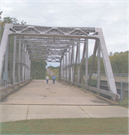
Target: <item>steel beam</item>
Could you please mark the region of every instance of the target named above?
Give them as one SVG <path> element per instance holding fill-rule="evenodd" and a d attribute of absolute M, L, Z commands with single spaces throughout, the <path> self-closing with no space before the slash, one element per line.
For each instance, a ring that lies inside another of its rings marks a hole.
<path fill-rule="evenodd" d="M 78 45 L 78 83 L 80 79 L 80 45 Z M 79 44 L 79 43 L 78 42 L 78 44 Z"/>
<path fill-rule="evenodd" d="M 15 84 L 15 77 L 16 69 L 15 65 L 16 61 L 16 36 L 14 36 L 14 41 L 13 54 L 13 84 Z"/>
<path fill-rule="evenodd" d="M 72 68 L 71 66 L 71 80 L 73 83 L 73 79 L 74 69 L 74 64 L 73 66 L 74 62 L 74 46 L 72 46 L 72 50 L 71 59 Z"/>
<path fill-rule="evenodd" d="M 107 50 L 106 45 L 104 38 L 103 33 L 101 28 L 96 28 L 96 30 L 99 34 L 98 33 L 98 37 L 100 40 L 100 46 L 102 54 L 103 58 L 102 56 L 103 59 L 105 70 L 107 78 L 108 84 L 108 85 L 110 92 L 115 93 L 113 94 L 117 94 L 116 86 L 115 83 L 112 69 L 109 58 Z M 118 98 L 120 97 L 115 97 Z"/>
<path fill-rule="evenodd" d="M 26 80 L 24 78 L 24 74 L 25 68 L 23 64 L 25 64 L 25 56 L 24 58 L 25 54 L 24 53 L 25 49 L 24 51 L 25 47 L 24 48 L 25 44 L 23 42 L 22 47 L 22 64 L 23 62 L 22 67 L 22 81 Z"/>
<path fill-rule="evenodd" d="M 85 39 L 86 43 L 85 42 L 86 47 L 86 51 L 85 56 L 86 58 L 85 65 L 86 63 L 85 68 L 85 85 L 88 86 L 88 39 Z"/>
<path fill-rule="evenodd" d="M 7 87 L 8 79 L 8 44 L 6 50 L 5 58 L 4 71 L 3 77 L 4 83 L 4 87 Z"/>
<path fill-rule="evenodd" d="M 75 60 L 74 73 L 73 78 L 73 82 L 75 82 L 75 77 L 77 76 L 75 76 L 76 74 L 76 70 L 78 57 L 78 47 L 80 46 L 77 46 L 76 49 L 76 55 Z"/>
<path fill-rule="evenodd" d="M 101 41 L 97 40 L 97 49 L 98 47 L 97 51 L 98 49 L 97 56 L 97 88 L 100 89 L 100 63 L 101 65 L 100 60 L 100 42 Z M 99 94 L 98 91 L 97 94 Z"/>
<path fill-rule="evenodd" d="M 21 66 L 22 65 L 18 64 L 18 82 L 22 81 L 21 80 Z M 21 63 L 21 40 L 19 40 L 19 55 L 18 62 Z"/>
<path fill-rule="evenodd" d="M 65 80 L 67 80 L 67 76 L 68 74 L 66 66 L 67 66 L 67 51 L 65 57 L 66 57 L 65 60 L 65 67 L 66 75 Z"/>
<path fill-rule="evenodd" d="M 69 63 L 68 64 L 70 65 L 71 63 L 71 48 L 69 46 L 69 53 L 68 58 L 69 56 Z M 69 66 L 68 69 L 69 73 L 68 80 L 71 81 L 71 67 Z"/>
<path fill-rule="evenodd" d="M 69 61 L 69 52 L 67 52 L 67 80 L 69 80 L 69 67 L 68 69 Z"/>
<path fill-rule="evenodd" d="M 0 79 L 1 81 L 3 67 L 4 58 L 6 50 L 6 46 L 7 48 L 9 34 L 11 33 L 9 29 L 14 25 L 10 24 L 5 24 L 5 28 L 3 34 L 2 41 L 1 39 L 0 52 Z"/>
<path fill-rule="evenodd" d="M 80 76 L 79 83 L 81 83 L 81 81 L 83 78 L 83 71 L 84 63 L 84 59 L 86 51 L 86 44 L 84 44 L 83 52 L 82 57 L 81 65 L 80 72 Z"/>

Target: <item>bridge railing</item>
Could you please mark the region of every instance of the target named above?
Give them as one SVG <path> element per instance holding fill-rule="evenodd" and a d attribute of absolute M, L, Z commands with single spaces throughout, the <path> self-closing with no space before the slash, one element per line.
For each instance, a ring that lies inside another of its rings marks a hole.
<path fill-rule="evenodd" d="M 27 84 L 33 79 L 27 79 L 29 80 L 25 80 L 20 82 L 7 87 L 0 89 L 0 101 L 1 101 L 10 94 L 15 91 Z"/>
<path fill-rule="evenodd" d="M 116 99 L 120 99 L 120 95 L 119 94 L 115 94 L 111 92 L 101 89 L 95 87 L 84 85 L 86 84 L 77 83 L 79 82 L 74 82 L 66 80 L 60 79 L 60 81 L 64 81 L 73 85 L 74 85 L 85 88 L 87 90 L 92 90 L 98 93 L 100 93 L 110 97 L 113 99 L 118 100 Z"/>

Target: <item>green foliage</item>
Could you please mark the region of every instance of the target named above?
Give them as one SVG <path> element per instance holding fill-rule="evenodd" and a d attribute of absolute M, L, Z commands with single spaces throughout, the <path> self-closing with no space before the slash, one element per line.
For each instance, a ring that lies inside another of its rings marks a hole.
<path fill-rule="evenodd" d="M 114 54 L 113 56 L 109 56 L 109 57 L 113 71 L 113 73 L 128 73 L 128 55 L 129 51 L 124 51 L 126 52 L 122 52 L 118 53 L 119 52 L 114 53 Z M 97 73 L 97 55 L 95 58 L 93 69 L 93 73 Z M 90 71 L 92 59 L 93 59 L 93 55 L 91 55 L 88 59 L 88 71 Z M 105 73 L 103 61 L 102 56 L 100 60 L 101 62 L 101 73 Z M 84 62 L 83 69 L 83 74 L 85 74 L 85 64 Z"/>
<path fill-rule="evenodd" d="M 52 69 L 59 69 L 59 67 L 48 66 L 50 67 L 47 68 Z"/>
<path fill-rule="evenodd" d="M 46 75 L 46 67 L 47 63 L 43 61 L 35 62 L 37 61 L 32 61 L 31 64 L 31 77 L 34 79 L 45 79 Z"/>
<path fill-rule="evenodd" d="M 119 104 L 124 107 L 128 109 L 128 98 L 126 98 L 122 101 L 119 101 Z"/>
<path fill-rule="evenodd" d="M 90 86 L 97 87 L 97 80 L 93 79 L 91 79 Z"/>
<path fill-rule="evenodd" d="M 0 21 L 0 43 L 1 41 L 4 29 L 5 23 L 11 23 L 19 25 L 25 25 L 27 23 L 25 22 L 24 21 L 24 20 L 19 23 L 17 19 L 16 18 L 8 17 L 4 17 L 3 20 Z"/>
<path fill-rule="evenodd" d="M 127 52 L 123 52 L 117 53 L 119 52 L 114 53 L 114 55 L 109 57 L 111 58 L 110 59 L 113 70 L 114 73 L 128 73 L 128 55 L 129 51 L 125 51 Z"/>

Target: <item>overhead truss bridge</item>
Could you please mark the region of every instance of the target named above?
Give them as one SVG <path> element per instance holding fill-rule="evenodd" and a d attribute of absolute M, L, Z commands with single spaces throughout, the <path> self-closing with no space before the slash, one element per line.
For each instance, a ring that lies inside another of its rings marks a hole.
<path fill-rule="evenodd" d="M 117 92 L 116 88 L 113 74 L 105 42 L 102 30 L 101 28 L 87 27 L 48 27 L 44 26 L 22 25 L 6 24 L 4 30 L 0 48 L 0 80 L 8 81 L 11 77 L 13 85 L 17 82 L 23 81 L 29 79 L 30 77 L 31 61 L 38 61 L 42 59 L 47 62 L 60 62 L 60 69 L 59 80 L 63 80 L 76 85 L 83 86 L 88 89 L 91 89 L 100 93 L 105 94 L 112 97 L 113 100 L 119 98 L 119 94 Z M 108 91 L 100 89 L 100 67 L 101 67 L 100 63 L 101 53 L 102 55 L 103 61 L 106 75 L 109 89 Z M 89 86 L 93 72 L 94 62 L 97 55 L 97 88 L 91 87 Z M 94 43 L 93 57 L 92 62 L 88 70 L 88 55 L 89 39 L 94 40 L 95 44 Z M 9 67 L 10 43 L 11 37 L 13 37 L 13 55 L 12 68 Z M 84 84 L 81 83 L 84 76 L 85 78 Z M 85 63 L 85 73 L 82 72 Z M 8 72 L 8 67 L 10 69 Z M 77 80 L 75 79 L 77 75 Z M 8 73 L 10 70 L 10 74 Z M 17 69 L 16 67 L 17 64 Z"/>

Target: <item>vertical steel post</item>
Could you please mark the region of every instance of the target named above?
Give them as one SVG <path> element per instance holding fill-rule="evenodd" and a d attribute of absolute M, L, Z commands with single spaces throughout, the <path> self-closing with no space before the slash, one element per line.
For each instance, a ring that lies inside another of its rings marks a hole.
<path fill-rule="evenodd" d="M 102 54 L 103 62 L 104 62 L 104 66 L 106 74 L 108 85 L 109 91 L 114 92 L 112 93 L 116 94 L 116 97 L 112 98 L 114 100 L 118 98 L 119 98 L 117 94 L 117 91 L 114 78 L 112 69 L 110 61 L 107 50 L 106 45 L 104 38 L 104 36 L 101 28 L 96 28 L 95 31 L 98 32 L 98 37 L 100 40 L 100 46 Z"/>
<path fill-rule="evenodd" d="M 13 55 L 13 84 L 15 84 L 15 67 L 16 55 L 16 36 L 14 36 L 14 42 Z"/>
<path fill-rule="evenodd" d="M 14 24 L 5 24 L 5 26 L 2 38 L 0 48 L 0 81 L 2 78 L 3 66 L 4 62 L 3 64 L 4 60 L 5 53 L 6 51 L 6 46 L 7 48 L 9 34 L 11 33 L 10 30 L 11 27 L 12 29 L 13 25 Z"/>
<path fill-rule="evenodd" d="M 83 78 L 83 70 L 84 64 L 84 60 L 86 49 L 86 44 L 84 42 L 84 45 L 82 57 L 81 65 L 80 72 L 80 76 L 79 83 L 81 83 L 81 81 Z"/>
<path fill-rule="evenodd" d="M 61 64 L 61 79 L 63 79 L 63 59 L 62 57 Z"/>
<path fill-rule="evenodd" d="M 76 55 L 75 62 L 74 71 L 73 78 L 73 82 L 75 82 L 75 79 L 76 75 L 75 77 L 76 73 L 77 62 L 78 56 L 78 46 L 77 44 L 76 51 Z"/>
<path fill-rule="evenodd" d="M 63 81 L 65 78 L 65 56 L 63 56 Z"/>
<path fill-rule="evenodd" d="M 80 79 L 80 43 L 78 43 L 78 83 Z"/>
<path fill-rule="evenodd" d="M 72 53 L 71 62 L 72 66 L 71 69 L 71 80 L 73 83 L 73 79 L 74 69 L 74 44 L 72 47 Z"/>
<path fill-rule="evenodd" d="M 19 54 L 18 63 L 19 61 L 18 66 L 18 82 L 22 81 L 21 80 L 21 76 L 20 71 L 21 73 L 20 69 L 21 71 L 21 39 L 19 42 Z"/>
<path fill-rule="evenodd" d="M 29 79 L 29 54 L 27 50 L 27 64 L 28 68 L 27 73 L 27 79 Z"/>
<path fill-rule="evenodd" d="M 65 64 L 66 68 L 65 66 L 66 75 L 65 80 L 67 80 L 67 50 L 66 53 L 65 58 L 66 56 L 65 60 Z"/>
<path fill-rule="evenodd" d="M 69 50 L 67 53 L 67 79 L 69 82 L 69 54 L 68 56 Z"/>
<path fill-rule="evenodd" d="M 31 67 L 31 59 L 29 57 L 29 80 L 31 76 L 30 77 Z"/>
<path fill-rule="evenodd" d="M 97 71 L 97 88 L 100 88 L 100 43 L 99 45 L 100 41 L 98 40 L 97 39 L 97 43 L 98 51 L 97 57 L 98 61 L 97 59 L 98 63 L 97 61 L 98 65 L 96 66 L 98 66 Z M 96 93 L 99 94 L 99 92 Z"/>
<path fill-rule="evenodd" d="M 8 46 L 7 44 L 5 57 L 4 71 L 3 77 L 4 83 L 4 87 L 7 87 L 8 79 Z"/>
<path fill-rule="evenodd" d="M 121 79 L 121 86 L 120 95 L 120 99 L 122 103 L 123 91 L 123 81 Z"/>
<path fill-rule="evenodd" d="M 85 55 L 86 59 L 85 64 L 86 62 L 85 69 L 85 85 L 88 86 L 88 39 L 85 39 L 86 48 L 86 52 Z"/>
<path fill-rule="evenodd" d="M 26 48 L 26 59 L 25 57 L 26 65 L 26 73 L 25 71 L 26 80 L 27 80 L 28 68 L 28 52 Z"/>
<path fill-rule="evenodd" d="M 22 81 L 24 81 L 24 42 L 22 45 Z"/>
<path fill-rule="evenodd" d="M 66 68 L 65 70 L 66 62 L 65 64 L 66 60 L 65 61 L 66 57 L 64 53 L 64 79 L 65 81 L 66 73 Z"/>
<path fill-rule="evenodd" d="M 24 76 L 26 81 L 27 77 L 26 79 L 27 67 L 26 68 L 27 63 L 27 58 L 26 60 L 27 56 L 27 52 L 26 45 L 25 43 L 25 50 L 23 51 L 25 51 L 24 55 L 25 53 L 24 58 L 25 62 L 24 60 L 25 64 L 24 68 L 25 66 L 24 70 L 25 69 L 24 73 L 26 74 Z"/>
<path fill-rule="evenodd" d="M 59 81 L 61 78 L 61 62 L 60 60 L 60 64 L 59 73 Z"/>
<path fill-rule="evenodd" d="M 69 72 L 68 81 L 72 81 L 70 80 L 71 74 L 70 70 L 71 68 L 71 48 L 69 46 L 69 65 L 68 63 L 69 69 L 68 67 Z"/>

